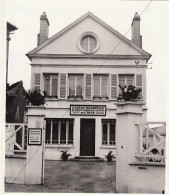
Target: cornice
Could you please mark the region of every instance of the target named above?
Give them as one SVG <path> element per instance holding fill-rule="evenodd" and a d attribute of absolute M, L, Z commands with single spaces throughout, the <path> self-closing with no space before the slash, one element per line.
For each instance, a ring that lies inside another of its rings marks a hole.
<path fill-rule="evenodd" d="M 81 68 L 88 67 L 92 68 L 90 67 L 101 68 L 99 67 L 106 68 L 147 68 L 147 65 L 105 65 L 99 64 L 101 65 L 85 64 L 75 64 L 77 65 L 73 64 L 32 64 L 34 63 L 30 64 L 31 66 L 36 67 L 55 67 L 70 68 L 75 68 L 79 67 Z"/>
<path fill-rule="evenodd" d="M 74 58 L 78 59 L 76 58 L 84 59 L 88 58 L 89 59 L 104 59 L 102 60 L 109 59 L 147 59 L 150 57 L 147 55 L 115 55 L 99 54 L 90 54 L 86 55 L 82 54 L 30 54 L 28 55 L 32 58 L 59 58 L 57 59 L 61 58 L 64 59 L 64 58 L 66 59 L 70 58 L 70 59 Z"/>

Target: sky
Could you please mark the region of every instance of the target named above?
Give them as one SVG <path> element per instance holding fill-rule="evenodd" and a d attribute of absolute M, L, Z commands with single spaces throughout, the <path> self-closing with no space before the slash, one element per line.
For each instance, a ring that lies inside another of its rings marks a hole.
<path fill-rule="evenodd" d="M 148 110 L 147 115 L 149 121 L 166 121 L 167 95 L 167 76 L 168 68 L 167 63 L 168 39 L 167 35 L 169 32 L 168 22 L 169 24 L 169 1 L 125 1 L 103 0 L 45 0 L 5 0 L 5 11 L 4 20 L 7 20 L 18 28 L 11 37 L 9 52 L 9 62 L 8 83 L 12 84 L 13 83 L 22 80 L 26 90 L 30 88 L 30 83 L 31 69 L 30 65 L 31 61 L 24 55 L 37 46 L 37 34 L 39 33 L 40 25 L 40 16 L 45 10 L 50 24 L 49 29 L 49 37 L 50 37 L 65 27 L 84 14 L 89 11 L 111 26 L 123 35 L 130 29 L 132 20 L 135 13 L 141 14 L 141 33 L 143 41 L 143 49 L 152 55 L 152 56 L 148 63 L 147 76 L 147 102 Z M 125 37 L 131 39 L 131 29 Z"/>

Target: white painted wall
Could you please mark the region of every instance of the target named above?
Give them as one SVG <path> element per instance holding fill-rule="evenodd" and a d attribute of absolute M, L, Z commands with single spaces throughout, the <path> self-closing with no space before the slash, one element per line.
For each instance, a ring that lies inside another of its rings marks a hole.
<path fill-rule="evenodd" d="M 156 162 L 156 165 L 148 166 L 146 164 L 144 165 L 130 165 L 130 168 L 128 182 L 129 184 L 128 193 L 147 193 L 158 194 L 162 194 L 162 191 L 165 191 L 165 167 L 157 164 Z M 140 167 L 144 167 L 146 169 L 140 169 Z"/>
<path fill-rule="evenodd" d="M 38 51 L 39 54 L 50 54 L 48 53 L 55 54 L 79 54 L 83 53 L 78 49 L 77 43 L 80 36 L 85 32 L 92 32 L 96 34 L 99 38 L 101 45 L 96 54 L 110 54 L 119 42 L 120 42 L 116 50 L 114 50 L 113 54 L 117 54 L 140 55 L 140 52 L 135 49 L 128 44 L 123 41 L 119 37 L 103 26 L 99 23 L 95 21 L 92 18 L 88 17 L 87 18 L 78 24 L 73 26 L 74 27 L 70 29 L 60 36 Z"/>
<path fill-rule="evenodd" d="M 5 160 L 5 182 L 12 183 L 26 184 L 26 158 L 18 157 L 19 158 L 13 157 L 7 157 L 6 155 Z"/>

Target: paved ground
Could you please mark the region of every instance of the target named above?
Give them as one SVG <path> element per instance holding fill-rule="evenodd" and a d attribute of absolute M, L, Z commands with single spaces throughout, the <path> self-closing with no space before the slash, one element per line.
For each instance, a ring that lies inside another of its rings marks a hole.
<path fill-rule="evenodd" d="M 44 192 L 67 193 L 115 193 L 115 162 L 84 162 L 64 161 L 45 161 L 45 181 L 44 185 L 25 185 L 13 184 L 5 183 L 5 191 L 8 192 Z"/>

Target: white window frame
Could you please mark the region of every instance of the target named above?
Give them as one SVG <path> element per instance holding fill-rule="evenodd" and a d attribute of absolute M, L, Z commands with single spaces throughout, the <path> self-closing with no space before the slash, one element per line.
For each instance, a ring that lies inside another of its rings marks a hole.
<path fill-rule="evenodd" d="M 99 97 L 101 98 L 102 97 L 101 93 L 102 95 L 102 77 L 105 76 L 107 77 L 107 96 L 104 97 L 108 97 L 108 101 L 110 99 L 110 95 L 109 91 L 110 87 L 110 78 L 109 74 L 93 74 L 93 78 L 92 76 L 93 80 L 92 95 L 92 97 L 95 97 L 94 90 L 94 82 L 95 76 L 99 76 L 100 77 L 100 81 L 99 85 L 100 91 Z"/>
<path fill-rule="evenodd" d="M 119 83 L 120 76 L 125 76 L 125 85 L 127 86 L 126 82 L 127 84 L 127 76 L 133 76 L 133 85 L 135 85 L 136 81 L 135 74 L 131 74 L 133 73 L 129 74 L 118 74 L 118 82 L 117 80 L 118 84 L 119 87 L 120 81 Z M 118 95 L 120 93 L 120 89 L 118 86 Z"/>
<path fill-rule="evenodd" d="M 48 97 L 53 96 L 55 95 L 52 95 L 52 78 L 56 77 L 57 79 L 57 93 L 56 91 L 57 94 L 56 95 L 58 99 L 59 84 L 59 75 L 57 74 L 44 74 L 44 75 L 43 79 L 44 77 L 43 82 L 44 80 L 43 84 L 43 88 L 44 90 L 42 91 L 45 91 L 45 77 L 48 76 L 49 76 L 50 82 L 50 94 L 48 95 L 47 93 L 47 96 L 50 96 Z"/>
<path fill-rule="evenodd" d="M 110 124 L 115 124 L 114 122 L 102 122 L 102 146 L 116 146 L 116 125 L 115 126 L 115 140 L 113 144 L 110 144 Z M 104 144 L 103 141 L 103 125 L 106 124 L 107 126 L 107 144 Z"/>
<path fill-rule="evenodd" d="M 75 98 L 77 95 L 77 76 L 82 76 L 82 94 L 81 94 L 84 99 L 84 74 L 72 74 L 74 73 L 70 74 L 72 73 L 68 74 L 68 96 L 70 96 L 69 89 L 70 81 L 69 76 L 75 76 Z"/>
<path fill-rule="evenodd" d="M 52 140 L 53 136 L 53 120 L 50 120 L 51 125 L 50 128 L 50 140 L 46 140 L 46 136 L 45 139 L 45 143 L 48 145 L 73 145 L 74 143 L 74 120 L 71 121 L 67 120 L 65 121 L 66 125 L 66 140 L 62 140 L 63 141 L 65 141 L 65 144 L 61 144 L 61 139 L 60 140 L 61 130 L 61 125 L 62 121 L 60 121 L 62 120 L 58 121 L 58 142 L 57 144 L 52 142 L 54 141 Z M 69 140 L 69 124 L 70 122 L 73 123 L 73 140 Z M 72 143 L 69 143 L 69 141 L 72 141 Z"/>

